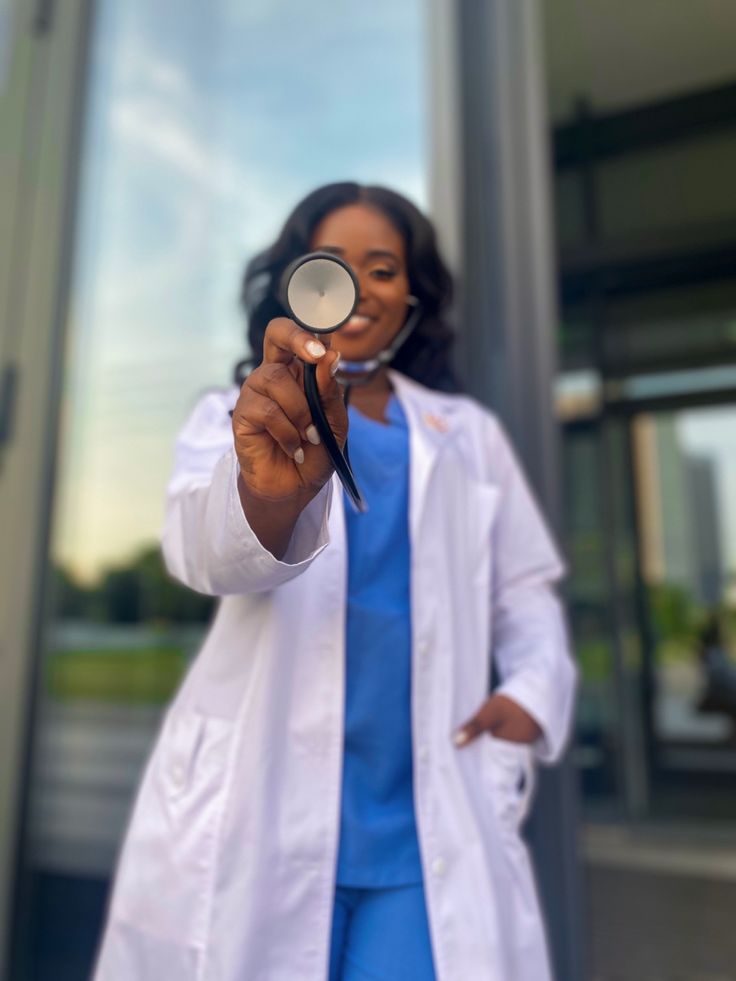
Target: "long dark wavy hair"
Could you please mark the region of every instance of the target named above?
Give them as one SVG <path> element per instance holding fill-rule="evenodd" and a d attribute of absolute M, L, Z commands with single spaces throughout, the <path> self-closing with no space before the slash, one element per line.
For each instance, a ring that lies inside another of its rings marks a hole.
<path fill-rule="evenodd" d="M 249 368 L 261 363 L 265 330 L 271 318 L 289 315 L 278 296 L 282 273 L 293 260 L 309 251 L 314 230 L 327 214 L 344 206 L 361 203 L 380 210 L 392 223 L 404 239 L 407 257 L 407 270 L 411 293 L 418 298 L 422 313 L 420 321 L 393 359 L 392 367 L 426 386 L 440 390 L 457 391 L 458 387 L 451 365 L 450 356 L 454 333 L 444 316 L 452 298 L 452 278 L 439 253 L 433 226 L 415 205 L 398 193 L 380 186 L 363 186 L 353 182 L 340 182 L 324 186 L 310 193 L 292 210 L 275 242 L 250 260 L 246 267 L 242 283 L 241 299 L 248 321 L 248 337 L 252 357 L 236 365 L 236 381 L 241 382 Z"/>

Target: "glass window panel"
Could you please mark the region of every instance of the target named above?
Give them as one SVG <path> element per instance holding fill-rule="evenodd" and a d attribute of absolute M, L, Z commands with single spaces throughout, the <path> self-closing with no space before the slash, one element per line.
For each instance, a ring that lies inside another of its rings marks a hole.
<path fill-rule="evenodd" d="M 555 209 L 557 244 L 558 248 L 562 249 L 584 244 L 586 239 L 586 231 L 584 207 L 584 188 L 582 175 L 576 170 L 556 171 L 553 187 L 555 199 Z"/>
<path fill-rule="evenodd" d="M 731 406 L 651 414 L 637 418 L 636 434 L 640 458 L 648 460 L 648 467 L 639 467 L 638 494 L 642 547 L 642 565 L 654 638 L 654 732 L 659 741 L 690 748 L 705 744 L 731 750 L 736 716 L 736 657 L 733 647 L 734 606 L 733 585 L 736 580 L 736 524 L 729 504 L 736 494 L 736 411 Z M 707 768 L 710 764 L 705 757 L 697 768 Z"/>
<path fill-rule="evenodd" d="M 565 545 L 570 567 L 566 595 L 575 649 L 581 674 L 576 715 L 576 740 L 575 757 L 581 771 L 586 807 L 594 811 L 602 806 L 615 809 L 620 791 L 618 773 L 620 762 L 614 650 L 611 636 L 610 597 L 610 571 L 607 564 L 607 531 L 603 482 L 604 477 L 600 431 L 597 425 L 572 425 L 565 428 L 562 457 L 564 488 Z"/>

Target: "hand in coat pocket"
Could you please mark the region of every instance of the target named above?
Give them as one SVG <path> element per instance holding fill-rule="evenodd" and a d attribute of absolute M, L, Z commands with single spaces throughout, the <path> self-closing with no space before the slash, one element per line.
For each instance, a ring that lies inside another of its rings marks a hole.
<path fill-rule="evenodd" d="M 496 738 L 523 744 L 533 744 L 542 734 L 542 730 L 534 718 L 516 702 L 502 694 L 493 694 L 483 704 L 476 714 L 456 731 L 453 738 L 456 746 L 462 747 L 467 745 L 483 733 L 488 733 Z"/>

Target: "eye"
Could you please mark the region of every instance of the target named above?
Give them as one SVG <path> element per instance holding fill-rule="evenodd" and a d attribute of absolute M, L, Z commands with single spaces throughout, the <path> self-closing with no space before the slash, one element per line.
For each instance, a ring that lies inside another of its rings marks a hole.
<path fill-rule="evenodd" d="M 397 274 L 396 270 L 389 268 L 377 268 L 370 271 L 370 275 L 374 278 L 381 280 L 389 280 L 394 278 Z"/>

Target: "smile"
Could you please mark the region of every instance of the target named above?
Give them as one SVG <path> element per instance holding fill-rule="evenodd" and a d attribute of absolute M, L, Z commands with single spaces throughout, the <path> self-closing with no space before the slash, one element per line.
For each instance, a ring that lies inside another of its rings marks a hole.
<path fill-rule="evenodd" d="M 354 314 L 339 330 L 340 333 L 348 335 L 357 334 L 361 333 L 369 328 L 374 322 L 374 318 L 360 314 Z"/>

